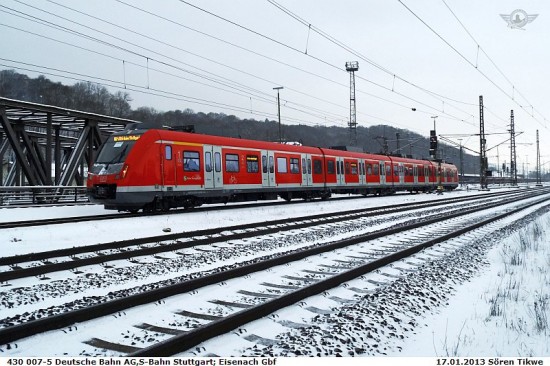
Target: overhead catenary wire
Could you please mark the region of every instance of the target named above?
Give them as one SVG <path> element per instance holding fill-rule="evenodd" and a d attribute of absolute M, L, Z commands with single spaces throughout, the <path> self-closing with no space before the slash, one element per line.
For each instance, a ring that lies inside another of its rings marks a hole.
<path fill-rule="evenodd" d="M 318 110 L 313 110 L 313 109 L 311 110 L 318 113 L 320 111 Z M 152 71 L 154 71 L 154 68 L 150 67 L 149 69 Z M 346 87 L 348 87 L 348 85 L 340 83 L 342 85 Z M 401 105 L 404 107 L 409 108 L 411 107 L 409 106 Z M 292 102 L 287 100 L 288 104 L 291 104 Z M 247 108 L 248 112 L 251 108 L 248 108 L 247 106 Z M 327 112 L 327 116 L 330 117 L 330 116 Z M 431 106 L 429 106 L 429 108 L 434 108 Z M 267 95 L 264 97 L 268 98 Z M 293 104 L 297 105 L 296 103 Z M 142 67 L 144 66 L 139 66 Z M 430 112 L 425 112 L 428 113 Z M 238 95 L 240 95 L 239 93 Z M 379 118 L 378 116 L 377 118 Z M 248 99 L 248 96 L 247 97 Z M 248 104 L 248 101 L 247 102 Z"/>
<path fill-rule="evenodd" d="M 214 17 L 260 37 L 273 42 L 288 49 L 311 58 L 324 64 L 340 71 L 344 71 L 342 68 L 318 57 L 305 53 L 299 49 L 277 40 L 245 26 L 207 10 L 184 0 L 178 0 L 182 3 Z M 451 118 L 462 122 L 469 123 L 464 119 L 455 116 L 443 111 L 437 107 L 429 106 L 428 104 L 421 102 L 402 93 L 394 92 L 392 92 L 421 105 L 427 106 L 433 110 L 444 114 Z M 391 92 L 391 89 L 373 81 L 363 77 L 357 76 L 357 77 L 383 89 Z M 425 112 L 429 114 L 431 112 Z"/>
<path fill-rule="evenodd" d="M 467 63 L 475 69 L 488 81 L 495 87 L 516 104 L 522 109 L 528 113 L 537 123 L 546 128 L 548 127 L 540 121 L 533 115 L 529 114 L 525 108 L 525 106 L 522 106 L 514 97 L 507 92 L 499 85 L 471 61 L 432 27 L 401 0 L 397 0 L 401 5 L 442 41 L 449 47 Z M 512 89 L 515 90 L 515 87 Z"/>
<path fill-rule="evenodd" d="M 315 73 L 294 66 L 277 59 L 270 57 L 236 44 L 204 32 L 195 29 L 181 23 L 159 15 L 136 6 L 121 0 L 114 0 L 127 6 L 171 23 L 192 31 L 238 48 L 256 55 L 284 65 L 305 73 L 309 74 L 345 88 L 349 88 L 349 85 L 336 81 Z M 406 109 L 410 109 L 411 105 L 406 105 L 388 99 L 372 93 L 366 92 L 358 88 L 355 92 L 366 95 Z M 340 67 L 329 63 L 315 57 L 308 55 L 314 59 L 322 62 L 339 71 L 342 71 Z M 426 104 L 422 104 L 433 110 L 431 111 L 424 111 L 417 109 L 419 113 L 432 114 L 434 110 L 440 111 L 437 108 Z M 377 83 L 375 83 L 365 78 L 361 78 L 364 80 L 382 88 L 388 91 L 388 89 Z M 297 91 L 289 87 L 285 86 L 285 89 L 291 90 L 312 97 L 309 94 Z M 394 93 L 416 102 L 418 101 L 400 93 Z M 292 50 L 302 54 L 302 51 L 296 48 L 286 45 Z M 460 121 L 464 120 L 449 114 L 449 118 Z M 257 35 L 261 33 L 255 31 L 249 30 Z M 273 38 L 265 36 L 264 38 L 270 40 Z M 274 41 L 278 44 L 285 44 L 278 41 Z M 217 16 L 217 17 L 225 21 L 225 18 Z M 188 4 L 196 8 L 201 9 L 191 4 Z M 232 25 L 237 23 L 229 21 Z M 358 112 L 358 114 L 365 115 L 361 112 Z M 245 26 L 241 28 L 248 30 Z M 209 14 L 214 14 L 210 12 L 206 12 Z M 322 100 L 323 102 L 327 102 L 326 100 Z M 328 103 L 334 104 L 332 101 Z"/>
<path fill-rule="evenodd" d="M 480 50 L 486 57 L 489 61 L 501 75 L 510 85 L 513 89 L 514 94 L 516 91 L 532 109 L 531 115 L 534 116 L 533 110 L 537 111 L 542 118 L 546 121 L 546 118 L 536 109 L 532 105 L 522 93 L 517 89 L 515 85 L 494 61 L 485 50 L 479 43 L 458 17 L 445 0 L 441 0 L 453 16 L 469 36 L 473 40 L 477 47 L 478 54 Z M 477 60 L 476 65 L 477 67 Z"/>
<path fill-rule="evenodd" d="M 147 60 L 155 61 L 160 64 L 173 67 L 181 71 L 187 72 L 191 74 L 220 84 L 246 93 L 251 93 L 262 100 L 271 102 L 271 95 L 262 91 L 256 90 L 217 75 L 216 76 L 223 80 L 227 80 L 228 82 L 217 80 L 210 75 L 202 74 L 198 74 L 189 70 L 182 69 L 178 67 L 138 53 L 133 52 L 133 54 L 137 55 Z M 57 40 L 53 38 L 7 25 L 2 23 L 1 25 L 9 27 L 17 30 L 62 43 L 66 45 L 70 45 L 78 48 L 127 63 L 131 62 L 103 53 L 98 52 L 84 47 Z M 65 27 L 60 27 L 50 22 L 46 22 L 42 24 L 66 31 L 76 35 L 82 36 L 94 41 L 98 41 L 103 44 L 111 46 L 111 44 L 93 37 L 69 29 Z M 287 108 L 296 110 L 303 113 L 310 114 L 323 120 L 325 117 L 318 114 L 314 114 L 299 108 L 288 106 Z M 131 63 L 146 70 L 152 70 L 169 75 L 176 76 L 174 75 L 151 67 Z M 43 20 L 36 17 L 32 17 L 32 21 L 42 22 Z M 125 48 L 115 45 L 113 46 L 125 51 Z M 16 16 L 27 15 L 21 12 L 17 12 L 21 14 Z M 344 118 L 344 116 L 338 116 L 338 120 Z M 238 95 L 249 96 L 239 93 L 233 93 Z M 98 30 L 86 26 L 86 27 L 96 31 Z M 181 63 L 187 66 L 193 66 L 185 63 Z M 230 91 L 226 89 L 216 88 L 221 90 Z M 264 95 L 260 97 L 258 94 Z M 98 31 L 101 33 L 106 33 L 104 32 Z M 202 84 L 208 86 L 208 85 L 209 84 Z"/>
<path fill-rule="evenodd" d="M 57 3 L 55 1 L 47 0 L 50 2 L 76 12 L 83 15 L 89 16 L 92 18 L 109 24 L 125 30 L 153 40 L 159 42 L 168 46 L 172 46 L 164 42 L 158 41 L 153 38 L 143 34 L 127 28 L 119 26 L 111 22 L 105 21 L 97 17 L 89 15 L 85 13 Z M 373 94 L 364 92 L 364 94 L 398 105 L 404 108 L 411 108 L 401 104 Z M 152 13 L 139 8 L 133 5 L 131 5 L 119 0 L 117 0 L 118 2 L 131 7 L 138 10 L 143 11 L 151 15 L 156 15 Z M 314 75 L 325 79 L 338 84 L 347 88 L 347 84 L 339 83 L 314 73 L 308 72 Z M 301 92 L 291 88 L 286 89 L 292 90 L 301 94 L 312 97 L 310 94 Z M 360 112 L 359 114 L 380 119 L 380 117 L 376 117 Z M 245 73 L 260 79 L 266 81 L 266 79 L 258 77 L 249 73 L 243 72 Z M 419 101 L 416 101 L 420 104 L 426 105 L 429 108 L 434 108 L 430 106 Z M 188 27 L 180 24 L 176 22 L 176 24 L 180 25 L 188 29 L 192 29 Z M 462 120 L 462 119 L 455 117 L 450 117 L 457 120 Z M 97 31 L 96 29 L 86 26 L 86 28 L 91 29 Z M 334 105 L 337 105 L 334 103 L 329 101 L 323 100 L 325 102 L 329 102 Z M 228 67 L 237 71 L 244 72 L 234 68 Z M 170 21 L 168 18 L 160 17 L 165 20 Z M 203 57 L 196 54 L 192 53 L 193 55 L 199 57 Z M 18 2 L 26 5 L 24 2 L 17 0 Z M 58 17 L 57 14 L 48 13 Z M 432 112 L 427 112 L 419 111 L 428 114 Z M 146 58 L 149 60 L 148 56 L 141 56 Z M 338 105 L 340 108 L 346 108 L 342 106 Z M 174 47 L 180 50 L 182 50 L 179 47 Z M 215 62 L 214 60 L 208 59 L 207 60 Z M 31 6 L 32 7 L 39 10 L 37 7 Z M 268 81 L 272 84 L 276 82 Z M 343 119 L 347 117 L 339 116 Z M 104 34 L 105 32 L 98 31 Z M 183 50 L 188 53 L 189 51 Z M 68 20 L 74 23 L 74 21 Z M 116 37 L 114 38 L 121 39 Z M 276 59 L 270 58 L 274 60 Z"/>
<path fill-rule="evenodd" d="M 327 33 L 314 26 L 300 16 L 281 5 L 274 0 L 266 0 L 270 3 L 305 26 L 314 31 L 331 42 L 366 61 L 370 64 L 393 77 L 391 91 L 394 92 L 395 80 L 396 78 L 410 85 L 431 95 L 439 97 L 443 107 L 442 107 L 441 112 L 445 113 L 444 108 L 446 99 L 454 102 L 474 106 L 478 104 L 461 101 L 445 96 L 422 87 L 403 78 L 393 73 L 388 69 L 382 66 L 356 51 L 349 46 L 338 40 Z M 458 110 L 469 115 L 473 119 L 474 115 L 449 103 L 447 104 Z M 506 120 L 484 106 L 491 114 L 502 121 L 506 121 Z M 374 83 L 379 87 L 383 88 L 389 91 L 391 88 Z M 502 127 L 490 122 L 487 123 L 498 128 Z M 468 122 L 465 120 L 461 120 L 472 125 L 476 126 L 475 122 Z M 472 38 L 474 37 L 466 30 Z M 361 79 L 360 74 L 357 78 Z"/>
<path fill-rule="evenodd" d="M 505 79 L 515 90 L 514 84 L 506 75 L 496 64 L 493 60 L 479 43 L 476 39 L 466 27 L 456 14 L 450 7 L 445 0 L 442 0 L 443 3 L 457 21 L 472 40 L 477 45 L 478 54 L 480 50 L 487 58 L 495 68 Z M 522 96 L 527 103 L 528 101 L 526 98 Z M 476 64 L 477 66 L 477 61 Z"/>
<path fill-rule="evenodd" d="M 50 1 L 50 2 L 68 9 L 90 17 L 96 20 L 104 22 L 149 39 L 185 52 L 191 53 L 187 51 L 143 34 L 115 24 L 114 23 L 105 21 L 99 18 L 57 3 L 54 1 Z M 298 108 L 287 106 L 288 109 L 292 109 L 304 113 L 320 118 L 325 121 L 330 120 L 334 120 L 336 121 L 345 119 L 347 117 L 340 115 L 334 116 L 335 114 L 331 112 L 317 110 L 317 114 L 319 112 L 326 114 L 323 116 L 303 110 L 303 108 L 310 109 L 312 107 L 301 104 L 302 108 Z M 51 15 L 55 16 L 97 32 L 113 37 L 116 39 L 123 41 L 120 37 L 116 37 L 91 27 L 86 26 L 66 18 L 64 18 L 50 12 L 45 12 Z M 73 31 L 65 27 L 60 27 L 50 22 L 45 22 L 44 25 L 50 26 L 60 30 L 69 32 L 80 36 L 83 33 Z M 237 71 L 242 72 L 254 77 L 273 84 L 274 82 L 226 65 L 222 64 L 210 59 L 206 59 L 208 60 Z M 321 99 L 306 93 L 290 88 L 286 88 L 296 92 L 313 98 L 322 100 L 323 102 L 332 104 L 342 108 L 344 107 L 333 102 Z M 154 68 L 146 67 L 139 65 L 139 67 L 146 68 L 148 72 L 150 69 L 168 75 L 173 75 Z M 224 82 L 221 84 L 235 88 L 244 92 L 251 92 L 253 89 L 245 90 L 234 87 L 236 86 L 229 85 Z M 14 0 L 20 3 L 31 7 L 37 10 L 42 11 L 41 9 L 18 0 Z M 264 92 L 256 90 L 255 93 L 260 93 L 264 95 L 263 99 L 265 100 L 271 96 Z M 150 56 L 139 54 L 142 57 L 148 61 L 153 60 L 158 62 L 158 60 L 150 58 Z M 204 74 L 200 75 L 194 73 L 191 74 L 212 80 L 214 80 Z M 34 16 L 30 16 L 32 21 L 42 22 L 42 20 Z M 147 50 L 147 49 L 133 43 L 129 43 L 135 46 Z M 367 115 L 367 116 L 383 120 L 383 118 Z M 285 101 L 290 104 L 299 105 L 291 101 Z M 88 36 L 91 40 L 95 40 L 97 38 Z M 202 56 L 192 53 L 195 56 L 203 58 Z M 327 80 L 337 83 L 335 81 L 325 78 Z M 220 83 L 219 79 L 213 81 Z M 19 16 L 25 13 L 19 12 Z M 194 66 L 186 64 L 184 65 L 193 67 Z M 327 116 L 334 115 L 330 118 L 327 118 Z M 188 70 L 184 70 L 182 71 L 191 72 Z M 323 77 L 316 74 L 314 74 L 319 77 Z M 345 86 L 344 84 L 339 83 L 340 85 Z M 89 51 L 94 52 L 94 51 L 88 49 Z M 390 102 L 396 103 L 395 102 L 387 100 Z M 55 39 L 49 38 L 49 39 L 53 40 Z M 371 95 L 375 97 L 379 96 Z M 380 97 L 378 98 L 385 99 Z"/>
<path fill-rule="evenodd" d="M 135 43 L 124 40 L 116 36 L 60 16 L 28 4 L 18 0 L 13 0 L 31 7 L 37 10 L 45 12 L 51 15 L 62 19 L 115 39 L 146 51 L 168 59 L 171 61 L 190 67 L 194 68 L 202 72 L 202 74 L 198 74 L 189 70 L 179 69 L 199 77 L 212 80 L 215 80 L 211 75 L 225 81 L 239 86 L 243 88 L 253 90 L 245 85 L 212 73 L 169 56 L 160 53 L 142 46 Z M 142 58 L 148 61 L 154 61 L 165 66 L 178 68 L 173 65 L 150 56 L 151 55 L 142 54 L 121 46 L 100 39 L 53 23 L 19 11 L 8 8 L 9 9 L 31 18 L 31 21 L 35 21 L 43 24 L 90 40 L 134 55 Z M 269 96 L 268 94 L 262 91 L 254 90 L 257 92 Z M 8 7 L 0 5 L 3 9 Z"/>
<path fill-rule="evenodd" d="M 440 94 L 418 85 L 398 75 L 392 71 L 376 62 L 339 40 L 300 17 L 300 16 L 281 5 L 274 0 L 266 0 L 271 4 L 298 21 L 302 24 L 315 32 L 332 43 L 356 56 L 365 61 L 369 64 L 389 75 L 392 76 L 394 83 L 396 78 L 401 81 L 418 89 L 432 96 L 435 96 L 439 98 L 444 99 L 471 106 L 475 106 L 475 104 L 470 102 L 460 101 Z M 455 108 L 469 115 L 469 113 L 453 106 Z"/>

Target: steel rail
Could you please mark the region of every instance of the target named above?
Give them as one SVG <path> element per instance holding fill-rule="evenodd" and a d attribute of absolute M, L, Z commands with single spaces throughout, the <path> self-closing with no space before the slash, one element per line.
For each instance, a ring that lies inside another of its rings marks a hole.
<path fill-rule="evenodd" d="M 344 219 L 352 219 L 360 217 L 375 216 L 428 207 L 436 207 L 451 203 L 465 202 L 476 200 L 475 198 L 450 199 L 416 203 L 411 203 L 354 210 L 336 213 L 330 213 L 308 216 L 226 227 L 201 230 L 185 233 L 178 233 L 85 246 L 62 249 L 38 253 L 32 253 L 0 258 L 0 265 L 14 266 L 26 262 L 44 260 L 59 257 L 69 257 L 81 254 L 96 253 L 97 256 L 54 263 L 46 263 L 41 265 L 24 268 L 16 268 L 8 271 L 0 272 L 0 281 L 6 281 L 65 270 L 117 260 L 123 260 L 141 256 L 158 254 L 164 252 L 188 248 L 192 246 L 212 244 L 221 240 L 216 236 L 227 231 L 234 233 L 227 235 L 223 235 L 223 241 L 235 240 L 276 233 L 285 231 L 338 222 Z M 158 242 L 192 238 L 202 236 L 214 236 L 190 241 L 124 251 L 118 253 L 102 254 L 97 253 L 106 250 L 119 250 L 123 248 Z M 527 194 L 527 192 L 513 192 L 512 196 Z M 251 232 L 245 230 L 257 229 Z M 261 230 L 257 228 L 267 226 Z"/>
<path fill-rule="evenodd" d="M 424 249 L 507 217 L 512 214 L 549 200 L 545 198 L 465 227 L 403 250 L 401 250 L 352 269 L 306 286 L 260 304 L 240 311 L 192 330 L 131 353 L 127 355 L 131 357 L 170 356 L 183 352 L 203 342 L 233 330 L 248 323 L 267 316 L 274 312 L 303 300 L 311 296 L 322 293 L 342 284 L 419 252 Z M 353 245 L 356 240 L 351 240 Z"/>
<path fill-rule="evenodd" d="M 238 204 L 226 206 L 211 206 L 200 208 L 196 208 L 191 211 L 184 209 L 171 210 L 166 212 L 144 213 L 122 213 L 106 214 L 82 216 L 76 216 L 61 218 L 30 220 L 4 222 L 0 222 L 0 229 L 6 229 L 27 227 L 64 224 L 71 223 L 93 221 L 97 221 L 113 219 L 120 219 L 134 217 L 142 217 L 158 215 L 167 215 L 191 212 L 197 212 L 246 208 L 266 206 L 273 206 L 304 203 L 300 201 L 292 202 L 269 202 L 242 204 Z M 505 195 L 507 192 L 494 192 L 480 195 L 476 197 L 487 197 Z M 332 199 L 331 201 L 354 199 L 359 199 L 364 197 L 343 197 Z M 411 204 L 402 204 L 405 205 L 413 205 Z"/>
<path fill-rule="evenodd" d="M 50 330 L 59 329 L 77 323 L 97 318 L 140 305 L 154 302 L 167 297 L 194 290 L 226 280 L 239 277 L 275 266 L 302 259 L 314 255 L 366 241 L 436 223 L 444 220 L 467 215 L 504 204 L 499 202 L 491 205 L 455 212 L 443 218 L 439 217 L 363 235 L 345 239 L 325 245 L 298 251 L 277 257 L 239 267 L 183 282 L 145 292 L 140 293 L 75 310 L 47 317 L 0 329 L 0 344 L 4 344 Z M 525 208 L 549 200 L 544 198 L 523 207 L 500 215 L 491 222 Z M 535 197 L 545 193 L 533 192 L 531 196 L 523 199 Z M 251 317 L 248 312 L 242 319 Z M 517 199 L 511 199 L 512 202 L 517 202 Z M 476 228 L 482 224 L 476 224 Z M 454 233 L 450 237 L 458 234 Z M 299 294 L 304 294 L 303 290 Z"/>

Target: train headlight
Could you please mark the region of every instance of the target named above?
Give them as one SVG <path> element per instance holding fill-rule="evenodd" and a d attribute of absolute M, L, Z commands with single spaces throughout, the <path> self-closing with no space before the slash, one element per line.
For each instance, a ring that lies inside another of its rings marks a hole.
<path fill-rule="evenodd" d="M 124 166 L 121 172 L 121 178 L 124 179 L 126 177 L 129 166 L 128 165 L 124 165 Z"/>

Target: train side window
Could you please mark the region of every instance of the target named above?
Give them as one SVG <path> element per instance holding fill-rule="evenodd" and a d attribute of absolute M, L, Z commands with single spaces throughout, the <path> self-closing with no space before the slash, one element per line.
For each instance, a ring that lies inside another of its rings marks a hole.
<path fill-rule="evenodd" d="M 372 175 L 373 173 L 372 169 L 372 165 L 370 163 L 366 163 L 366 175 L 369 176 L 367 175 Z"/>
<path fill-rule="evenodd" d="M 221 172 L 221 153 L 217 152 L 214 154 L 215 162 L 215 171 L 217 172 Z"/>
<path fill-rule="evenodd" d="M 166 145 L 165 148 L 165 160 L 172 160 L 172 147 L 170 145 Z"/>
<path fill-rule="evenodd" d="M 225 157 L 225 168 L 226 172 L 239 172 L 239 156 L 236 154 L 226 154 Z"/>
<path fill-rule="evenodd" d="M 357 175 L 358 173 L 357 163 L 351 163 L 351 174 L 353 175 Z"/>
<path fill-rule="evenodd" d="M 297 158 L 290 158 L 290 172 L 293 173 L 299 173 L 300 171 L 299 163 L 299 159 Z"/>
<path fill-rule="evenodd" d="M 211 152 L 206 152 L 205 155 L 205 171 L 208 172 L 212 172 L 212 156 Z"/>
<path fill-rule="evenodd" d="M 259 166 L 258 157 L 254 155 L 247 155 L 247 172 L 250 173 L 258 173 L 259 171 Z"/>
<path fill-rule="evenodd" d="M 199 171 L 200 169 L 200 156 L 198 152 L 192 151 L 184 151 L 184 163 L 183 167 L 184 171 L 193 172 Z"/>
<path fill-rule="evenodd" d="M 344 162 L 342 161 L 340 161 L 340 168 L 341 174 L 344 174 Z"/>
<path fill-rule="evenodd" d="M 388 165 L 390 164 L 386 165 L 386 176 L 391 176 L 392 174 L 392 170 L 390 165 Z"/>
<path fill-rule="evenodd" d="M 274 160 L 273 156 L 269 156 L 269 173 L 274 173 Z"/>
<path fill-rule="evenodd" d="M 339 176 L 341 174 L 340 167 L 340 166 L 339 162 L 336 162 L 336 172 Z"/>
<path fill-rule="evenodd" d="M 278 157 L 277 160 L 277 172 L 280 173 L 287 173 L 288 171 L 287 163 L 287 159 L 284 157 Z"/>
<path fill-rule="evenodd" d="M 328 160 L 327 163 L 327 174 L 335 174 L 335 162 L 332 160 Z"/>
<path fill-rule="evenodd" d="M 323 161 L 314 159 L 313 162 L 313 173 L 316 174 L 322 174 L 322 162 Z"/>
<path fill-rule="evenodd" d="M 351 163 L 347 162 L 345 164 L 345 174 L 349 175 L 350 173 L 351 175 L 351 171 L 350 164 Z"/>
<path fill-rule="evenodd" d="M 381 163 L 379 169 L 380 167 L 380 174 L 381 176 L 385 176 L 385 167 L 384 163 Z"/>
<path fill-rule="evenodd" d="M 379 174 L 379 165 L 377 164 L 373 164 L 372 168 L 372 172 L 374 176 L 375 175 L 378 176 Z"/>
<path fill-rule="evenodd" d="M 310 174 L 312 173 L 312 164 L 311 159 L 307 159 L 307 173 Z"/>
<path fill-rule="evenodd" d="M 306 160 L 305 158 L 302 158 L 302 174 L 306 174 L 307 173 Z"/>
<path fill-rule="evenodd" d="M 263 173 L 267 173 L 267 159 L 266 155 L 262 155 L 262 169 Z"/>

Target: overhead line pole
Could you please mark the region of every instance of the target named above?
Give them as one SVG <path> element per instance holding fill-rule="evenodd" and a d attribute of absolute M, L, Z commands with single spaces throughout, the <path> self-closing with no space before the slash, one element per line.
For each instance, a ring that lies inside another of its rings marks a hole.
<path fill-rule="evenodd" d="M 536 159 L 537 157 L 536 164 L 536 186 L 540 187 L 542 186 L 541 179 L 540 153 L 539 138 L 539 131 L 537 128 L 536 133 L 536 138 L 537 154 Z"/>
<path fill-rule="evenodd" d="M 277 90 L 277 95 L 278 113 L 278 131 L 279 143 L 282 143 L 282 138 L 281 123 L 280 104 L 280 96 L 279 91 L 284 88 L 282 87 L 275 87 L 272 89 Z"/>
<path fill-rule="evenodd" d="M 480 189 L 487 189 L 487 166 L 488 164 L 486 150 L 486 141 L 484 129 L 484 113 L 483 100 L 483 96 L 479 96 L 480 120 Z"/>
<path fill-rule="evenodd" d="M 515 111 L 511 110 L 510 122 L 510 132 L 511 136 L 510 140 L 511 142 L 511 146 L 510 153 L 511 151 L 510 166 L 510 172 L 511 182 L 513 186 L 517 186 L 517 171 L 516 150 L 515 135 L 514 116 L 514 112 Z"/>

